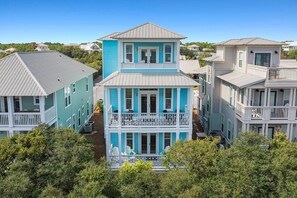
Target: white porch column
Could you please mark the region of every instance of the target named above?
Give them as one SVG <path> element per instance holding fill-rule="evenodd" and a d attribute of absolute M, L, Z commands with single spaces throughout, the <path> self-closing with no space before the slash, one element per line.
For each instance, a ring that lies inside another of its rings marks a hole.
<path fill-rule="evenodd" d="M 293 99 L 294 89 L 292 88 L 290 89 L 289 102 L 289 106 L 293 106 Z"/>
<path fill-rule="evenodd" d="M 176 134 L 176 141 L 178 141 L 179 140 L 180 132 L 181 131 L 177 131 Z"/>
<path fill-rule="evenodd" d="M 8 104 L 8 113 L 9 127 L 13 127 L 14 124 L 13 119 L 14 107 L 13 96 L 8 96 L 7 98 L 8 102 L 7 100 Z"/>
<path fill-rule="evenodd" d="M 41 96 L 39 97 L 40 109 L 40 115 L 41 123 L 45 123 L 45 96 Z"/>
<path fill-rule="evenodd" d="M 179 128 L 179 124 L 180 112 L 180 88 L 177 88 L 177 103 L 176 118 L 176 124 L 177 128 Z"/>
<path fill-rule="evenodd" d="M 122 151 L 122 144 L 121 146 L 122 141 L 121 136 L 121 132 L 118 132 L 118 138 L 119 152 L 119 162 L 120 166 L 122 163 L 121 159 L 122 155 L 121 157 Z"/>
<path fill-rule="evenodd" d="M 262 124 L 262 131 L 261 132 L 264 137 L 265 137 L 265 124 Z"/>
<path fill-rule="evenodd" d="M 247 103 L 248 99 L 248 88 L 245 88 L 244 91 L 244 105 L 246 105 L 247 107 L 248 101 Z"/>
<path fill-rule="evenodd" d="M 192 130 L 192 121 L 193 117 L 192 119 L 193 115 L 193 87 L 192 87 L 188 89 L 189 91 L 189 103 L 188 107 L 189 111 L 189 115 L 190 121 L 189 121 L 191 132 Z M 212 107 L 214 105 L 211 105 L 211 109 Z M 197 107 L 197 109 L 198 111 L 199 107 Z"/>
<path fill-rule="evenodd" d="M 176 51 L 175 49 L 176 52 L 175 57 L 175 61 L 177 65 L 177 70 L 179 73 L 180 67 L 180 41 L 177 41 L 176 44 Z M 164 49 L 163 49 L 164 51 L 166 50 Z"/>
<path fill-rule="evenodd" d="M 104 108 L 105 112 L 104 110 L 105 116 L 105 126 L 107 129 L 109 122 L 109 118 L 108 113 L 109 113 L 108 111 L 109 107 L 107 103 L 108 103 L 108 98 L 107 89 L 104 85 L 104 103 L 103 101 Z M 107 135 L 106 131 L 105 134 L 106 135 Z"/>
<path fill-rule="evenodd" d="M 270 106 L 270 100 L 271 88 L 268 88 L 267 100 L 266 101 L 266 106 Z"/>
<path fill-rule="evenodd" d="M 117 88 L 118 94 L 118 120 L 119 126 L 120 128 L 122 124 L 121 109 L 122 109 L 121 106 L 121 88 Z"/>
<path fill-rule="evenodd" d="M 252 93 L 252 89 L 250 88 L 249 87 L 248 101 L 248 102 L 247 106 L 251 106 Z"/>
<path fill-rule="evenodd" d="M 265 136 L 267 139 L 268 135 L 268 125 L 270 124 L 266 124 L 265 131 Z"/>
<path fill-rule="evenodd" d="M 263 106 L 267 106 L 267 88 L 265 88 L 264 95 L 264 99 Z M 259 106 L 261 106 L 260 104 Z"/>
<path fill-rule="evenodd" d="M 109 153 L 111 144 L 110 141 L 110 135 L 109 131 L 105 130 L 106 131 L 105 134 L 106 148 L 106 159 L 109 160 L 110 158 L 110 151 Z"/>

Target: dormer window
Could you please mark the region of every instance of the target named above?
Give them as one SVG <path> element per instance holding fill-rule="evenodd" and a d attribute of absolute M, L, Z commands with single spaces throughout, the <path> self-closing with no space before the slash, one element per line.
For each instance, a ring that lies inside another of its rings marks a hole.
<path fill-rule="evenodd" d="M 134 57 L 133 52 L 134 52 L 133 48 L 133 44 L 125 44 L 125 57 L 124 62 L 127 63 L 131 63 L 135 62 L 133 61 Z"/>
<path fill-rule="evenodd" d="M 164 47 L 164 62 L 167 63 L 172 63 L 172 55 L 173 53 L 172 54 L 172 50 L 173 52 L 172 47 L 173 49 L 172 44 L 165 44 Z"/>
<path fill-rule="evenodd" d="M 255 53 L 255 65 L 263 66 L 267 67 L 271 67 L 270 66 L 271 53 Z"/>

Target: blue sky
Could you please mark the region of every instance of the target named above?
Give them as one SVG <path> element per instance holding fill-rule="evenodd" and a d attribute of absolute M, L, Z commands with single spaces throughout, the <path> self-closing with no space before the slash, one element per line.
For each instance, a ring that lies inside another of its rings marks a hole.
<path fill-rule="evenodd" d="M 116 31 L 123 31 L 138 25 L 149 21 L 189 37 L 186 41 L 201 41 L 216 42 L 232 38 L 249 37 L 258 36 L 280 41 L 287 40 L 297 40 L 297 0 L 206 0 L 202 1 L 198 0 L 185 0 L 179 1 L 169 0 L 150 0 L 146 1 L 138 0 L 126 0 L 120 1 L 106 0 L 0 0 L 0 14 L 1 18 L 0 35 L 0 43 L 23 42 L 44 42 L 48 41 L 52 42 L 75 43 L 93 41 L 100 37 Z"/>

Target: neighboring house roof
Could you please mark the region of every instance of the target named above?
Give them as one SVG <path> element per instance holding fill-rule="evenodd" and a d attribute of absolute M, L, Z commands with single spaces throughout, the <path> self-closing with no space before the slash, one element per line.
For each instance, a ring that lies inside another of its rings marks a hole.
<path fill-rule="evenodd" d="M 217 77 L 227 82 L 240 88 L 242 88 L 246 87 L 250 85 L 256 84 L 260 82 L 262 82 L 266 79 L 264 77 L 260 77 L 255 75 L 243 73 L 235 71 L 222 75 L 221 75 Z"/>
<path fill-rule="evenodd" d="M 149 73 L 151 72 L 143 73 L 130 73 L 114 72 L 108 77 L 102 81 L 101 80 L 100 85 L 108 86 L 112 87 L 115 86 L 127 87 L 131 86 L 146 87 L 170 87 L 175 86 L 180 87 L 191 86 L 195 86 L 199 85 L 198 83 L 186 75 L 180 72 L 168 73 L 165 72 L 161 73 Z"/>
<path fill-rule="evenodd" d="M 201 67 L 200 69 L 199 67 L 198 74 L 206 74 L 207 70 L 206 71 L 206 67 Z"/>
<path fill-rule="evenodd" d="M 119 32 L 114 32 L 110 34 L 105 36 L 98 39 L 99 41 L 108 40 L 116 40 L 112 38 L 112 37 L 117 35 L 121 33 Z"/>
<path fill-rule="evenodd" d="M 86 51 L 100 51 L 100 47 L 95 43 L 89 43 L 81 45 L 80 44 L 80 49 L 82 49 Z"/>
<path fill-rule="evenodd" d="M 187 74 L 197 74 L 199 73 L 200 65 L 198 60 L 180 60 L 180 70 Z"/>
<path fill-rule="evenodd" d="M 64 46 L 69 47 L 79 47 L 79 44 L 75 43 L 67 43 L 65 44 L 64 45 Z"/>
<path fill-rule="evenodd" d="M 294 59 L 281 59 L 280 62 L 280 67 L 296 67 L 297 69 L 297 61 Z"/>
<path fill-rule="evenodd" d="M 143 24 L 131 29 L 113 36 L 111 36 L 111 38 L 118 39 L 185 39 L 186 37 L 182 35 L 171 31 L 159 26 L 149 22 L 144 24 Z"/>
<path fill-rule="evenodd" d="M 213 55 L 210 57 L 203 58 L 203 60 L 211 62 L 220 62 L 224 61 L 223 58 L 215 54 L 211 54 Z"/>
<path fill-rule="evenodd" d="M 225 41 L 217 43 L 214 45 L 221 46 L 232 46 L 249 45 L 259 45 L 266 46 L 264 45 L 280 46 L 284 44 L 284 43 L 279 42 L 266 39 L 257 37 L 252 37 L 254 38 L 246 38 L 236 39 L 232 39 Z"/>
<path fill-rule="evenodd" d="M 0 48 L 0 53 L 5 53 L 5 51 L 1 49 Z"/>
<path fill-rule="evenodd" d="M 46 96 L 54 92 L 96 72 L 96 70 L 70 58 L 56 51 L 44 51 L 40 52 L 17 52 L 0 59 L 0 96 Z"/>
<path fill-rule="evenodd" d="M 187 46 L 191 48 L 196 47 L 200 47 L 195 44 L 193 44 L 191 45 Z"/>
<path fill-rule="evenodd" d="M 9 48 L 4 51 L 6 52 L 12 52 L 16 51 L 16 48 Z"/>

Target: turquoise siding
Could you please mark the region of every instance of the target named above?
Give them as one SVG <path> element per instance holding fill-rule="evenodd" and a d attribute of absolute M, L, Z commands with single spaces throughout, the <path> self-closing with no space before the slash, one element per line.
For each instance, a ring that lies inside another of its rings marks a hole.
<path fill-rule="evenodd" d="M 117 88 L 110 88 L 110 96 L 109 101 L 110 99 L 110 105 L 112 105 L 112 111 L 117 110 L 118 110 L 118 93 Z M 181 112 L 185 112 L 185 105 L 187 105 L 188 99 L 188 88 L 181 88 L 180 95 L 180 106 Z M 133 91 L 133 110 L 135 113 L 140 112 L 139 106 L 140 98 L 141 97 L 138 88 L 134 88 Z M 158 104 L 159 112 L 163 112 L 164 108 L 164 88 L 160 88 L 158 92 L 158 98 L 159 96 Z M 173 88 L 173 107 L 171 112 L 175 112 L 177 109 L 177 88 Z M 125 97 L 124 99 L 125 93 L 124 95 L 125 89 L 121 87 L 121 111 L 126 113 L 125 108 Z"/>
<path fill-rule="evenodd" d="M 180 139 L 183 141 L 185 141 L 187 136 L 187 133 L 185 132 L 181 132 L 180 135 Z"/>
<path fill-rule="evenodd" d="M 118 41 L 114 40 L 105 40 L 107 41 L 103 41 L 102 46 L 103 44 L 103 79 L 110 75 L 112 73 L 118 70 Z"/>
<path fill-rule="evenodd" d="M 176 133 L 172 133 L 172 146 L 176 141 Z"/>
<path fill-rule="evenodd" d="M 127 134 L 123 133 L 121 135 L 121 148 L 123 153 L 124 153 L 126 149 L 125 150 L 126 140 L 126 135 Z"/>
<path fill-rule="evenodd" d="M 139 141 L 138 137 L 139 139 L 139 134 L 138 133 L 134 133 L 134 150 L 137 154 L 139 150 L 139 144 L 138 139 Z"/>
<path fill-rule="evenodd" d="M 38 109 L 39 111 L 39 105 L 34 105 L 34 97 L 32 96 L 24 96 L 21 98 L 22 102 L 22 109 L 25 110 L 31 110 Z M 48 95 L 45 99 L 45 110 L 46 110 L 53 106 L 54 104 L 54 99 L 53 94 Z"/>
<path fill-rule="evenodd" d="M 119 146 L 118 141 L 118 133 L 112 133 L 111 131 L 110 135 L 111 141 L 111 145 L 112 143 L 113 147 L 118 147 Z"/>
<path fill-rule="evenodd" d="M 163 150 L 163 133 L 160 133 L 159 136 L 159 152 L 160 154 Z"/>
<path fill-rule="evenodd" d="M 89 88 L 87 92 L 86 89 L 86 82 L 85 78 L 82 79 L 76 82 L 76 91 L 74 94 L 72 88 L 71 89 L 71 103 L 72 104 L 67 107 L 65 107 L 65 102 L 64 89 L 61 89 L 56 92 L 57 96 L 57 113 L 58 127 L 64 127 L 62 128 L 69 127 L 66 124 L 67 119 L 71 118 L 74 113 L 75 115 L 75 121 L 76 131 L 80 131 L 83 127 L 84 123 L 88 121 L 89 117 L 90 118 L 93 111 L 93 75 L 89 75 L 91 76 L 88 76 L 88 82 Z M 81 111 L 81 123 L 79 127 L 78 123 L 78 112 L 79 108 Z M 87 116 L 87 104 L 89 101 L 89 116 Z M 84 112 L 82 112 L 82 106 L 84 106 Z"/>
<path fill-rule="evenodd" d="M 165 72 L 172 73 L 177 72 L 177 69 L 121 69 L 121 72 L 126 73 L 142 73 L 151 72 L 156 73 Z"/>

